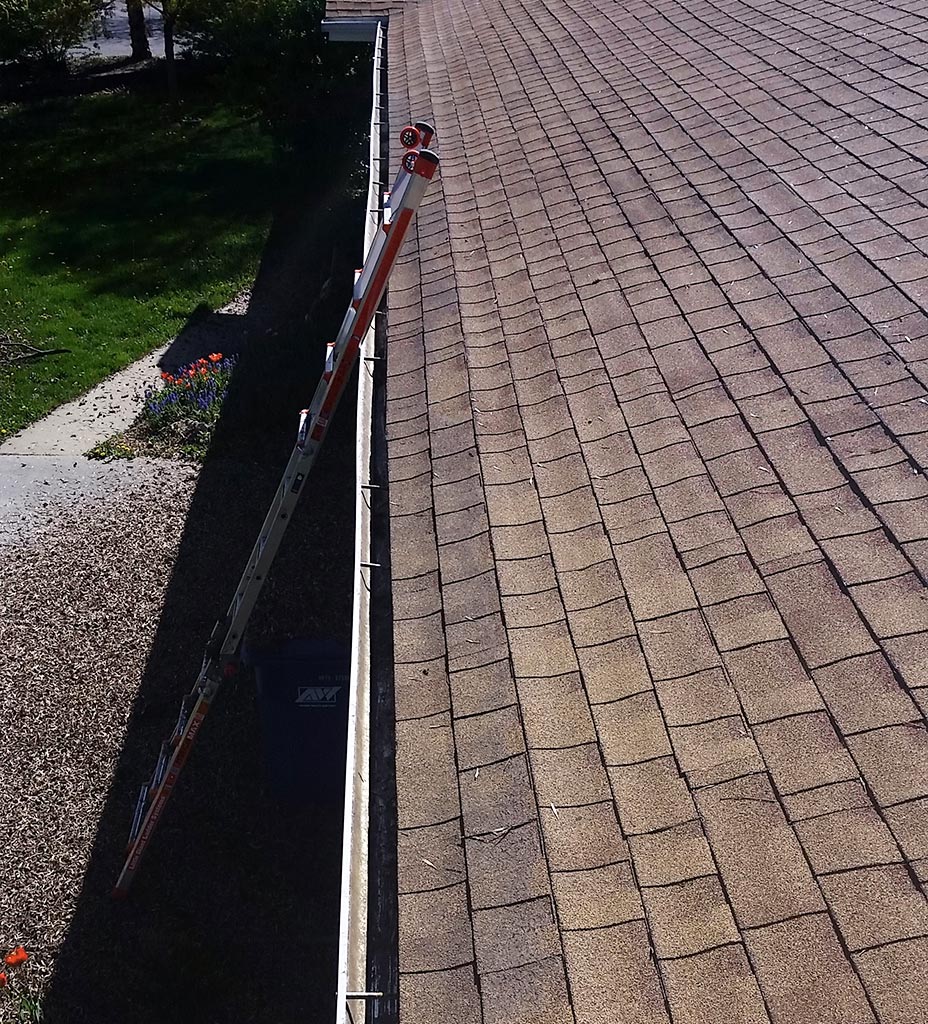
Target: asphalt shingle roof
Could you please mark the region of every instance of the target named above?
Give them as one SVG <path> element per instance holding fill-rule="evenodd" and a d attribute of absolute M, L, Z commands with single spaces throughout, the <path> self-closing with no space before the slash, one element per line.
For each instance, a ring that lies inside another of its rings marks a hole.
<path fill-rule="evenodd" d="M 392 135 L 409 119 L 433 119 L 443 165 L 389 289 L 388 429 L 395 626 L 401 1020 L 463 1024 L 737 1024 L 913 1024 L 928 1020 L 928 599 L 928 316 L 928 16 L 916 1 L 830 0 L 423 0 L 394 9 L 388 30 Z"/>
<path fill-rule="evenodd" d="M 326 17 L 332 19 L 342 18 L 375 17 L 386 16 L 401 4 L 404 0 L 328 0 L 326 7 Z"/>

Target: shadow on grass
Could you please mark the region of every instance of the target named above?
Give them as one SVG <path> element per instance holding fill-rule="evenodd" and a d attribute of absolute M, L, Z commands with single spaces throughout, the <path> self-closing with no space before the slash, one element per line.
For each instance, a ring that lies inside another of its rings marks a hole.
<path fill-rule="evenodd" d="M 21 335 L 38 347 L 64 351 L 29 364 L 0 366 L 0 437 L 13 433 L 61 403 L 73 399 L 177 332 L 196 303 L 223 306 L 251 279 L 259 261 L 277 198 L 292 188 L 290 165 L 255 121 L 243 118 L 211 85 L 185 93 L 176 118 L 159 95 L 120 89 L 111 92 L 0 106 L 0 332 Z M 308 182 L 327 181 L 327 151 L 320 145 L 302 169 Z M 313 121 L 323 125 L 333 120 L 330 111 L 313 109 Z"/>
<path fill-rule="evenodd" d="M 127 830 L 138 786 L 151 772 L 160 742 L 171 730 L 181 698 L 194 681 L 213 622 L 223 616 L 292 446 L 299 408 L 307 402 L 321 369 L 324 345 L 338 330 L 350 293 L 352 271 L 360 257 L 363 205 L 343 185 L 359 153 L 346 135 L 331 154 L 330 191 L 279 211 L 264 254 L 249 311 L 241 324 L 224 317 L 214 325 L 219 339 L 225 326 L 247 339 L 212 449 L 198 481 L 156 637 L 99 826 L 78 904 L 43 1005 L 50 1024 L 132 1024 L 323 1021 L 334 1014 L 341 810 L 336 800 L 340 773 L 319 783 L 330 799 L 294 812 L 278 807 L 265 789 L 252 679 L 245 673 L 221 691 L 127 902 L 112 902 L 110 892 L 123 860 Z M 354 451 L 352 399 L 346 394 L 257 609 L 258 631 L 350 638 Z"/>
<path fill-rule="evenodd" d="M 10 224 L 19 265 L 35 274 L 62 274 L 62 268 L 88 292 L 114 294 L 143 300 L 177 290 L 181 274 L 183 291 L 200 291 L 237 273 L 265 227 L 276 183 L 272 142 L 257 128 L 217 101 L 215 94 L 187 96 L 176 119 L 159 96 L 119 90 L 91 96 L 69 97 L 16 105 L 0 113 L 4 144 L 0 160 L 0 194 L 3 219 Z"/>

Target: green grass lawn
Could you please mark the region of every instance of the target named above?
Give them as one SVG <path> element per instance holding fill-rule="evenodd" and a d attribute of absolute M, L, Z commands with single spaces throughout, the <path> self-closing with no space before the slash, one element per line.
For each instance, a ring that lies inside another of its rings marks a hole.
<path fill-rule="evenodd" d="M 68 348 L 70 352 L 12 366 L 0 364 L 0 440 L 172 337 L 198 305 L 221 306 L 253 278 L 270 220 L 276 178 L 273 145 L 257 126 L 208 98 L 186 99 L 174 118 L 160 96 L 114 92 L 0 107 L 0 334 L 11 334 L 41 348 Z"/>

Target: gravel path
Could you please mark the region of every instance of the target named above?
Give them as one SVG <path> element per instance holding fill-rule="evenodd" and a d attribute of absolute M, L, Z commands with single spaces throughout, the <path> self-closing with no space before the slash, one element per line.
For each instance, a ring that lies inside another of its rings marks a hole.
<path fill-rule="evenodd" d="M 21 975 L 43 998 L 47 1022 L 161 1024 L 165 1019 L 201 1021 L 320 1019 L 331 1010 L 341 810 L 324 804 L 294 811 L 277 805 L 267 791 L 252 679 L 248 673 L 223 689 L 127 904 L 108 899 L 121 861 L 135 794 L 193 679 L 212 624 L 224 608 L 277 481 L 279 468 L 214 459 L 199 472 L 183 464 L 137 460 L 135 484 L 65 506 L 52 500 L 42 511 L 56 521 L 19 548 L 8 548 L 0 570 L 0 759 L 3 797 L 0 832 L 5 871 L 0 891 L 0 946 L 25 945 L 34 956 Z M 255 638 L 326 634 L 346 640 L 350 626 L 350 560 L 350 514 L 351 418 L 344 417 L 318 467 L 317 483 L 331 496 L 325 503 L 302 502 L 255 615 Z M 16 1019 L 13 1002 L 0 994 L 0 1024 Z M 241 989 L 241 978 L 254 972 L 261 984 Z"/>
<path fill-rule="evenodd" d="M 4 867 L 0 898 L 0 947 L 23 943 L 35 954 L 29 971 L 37 982 L 45 975 L 74 910 L 96 829 L 124 739 L 127 722 L 153 642 L 197 473 L 181 463 L 135 463 L 132 485 L 72 503 L 51 501 L 43 511 L 56 522 L 56 529 L 42 533 L 25 546 L 5 549 L 0 574 L 0 696 L 3 709 L 0 731 L 3 800 L 0 815 L 0 841 Z M 0 999 L 0 1022 L 9 1007 Z"/>

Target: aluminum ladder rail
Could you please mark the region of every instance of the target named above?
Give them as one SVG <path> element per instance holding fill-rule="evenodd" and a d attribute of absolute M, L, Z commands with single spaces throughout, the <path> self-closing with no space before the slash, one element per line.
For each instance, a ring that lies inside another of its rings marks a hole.
<path fill-rule="evenodd" d="M 383 297 L 387 282 L 425 191 L 438 167 L 438 158 L 430 149 L 410 149 L 405 155 L 392 193 L 391 216 L 378 230 L 356 284 L 354 294 L 335 341 L 327 346 L 326 367 L 308 409 L 302 410 L 297 439 L 278 488 L 226 616 L 213 629 L 196 683 L 184 699 L 173 733 L 161 748 L 152 777 L 141 789 L 132 822 L 126 858 L 112 893 L 116 898 L 126 896 L 209 709 L 224 679 L 235 674 L 241 639 L 307 477 L 319 451 L 366 334 Z M 425 133 L 417 132 L 414 145 L 420 145 Z"/>

